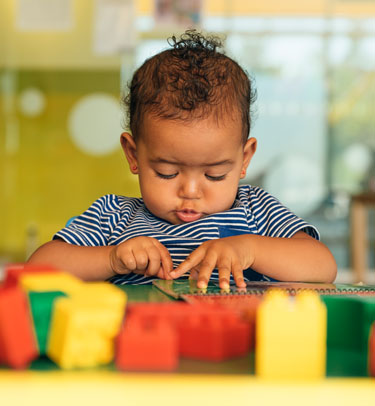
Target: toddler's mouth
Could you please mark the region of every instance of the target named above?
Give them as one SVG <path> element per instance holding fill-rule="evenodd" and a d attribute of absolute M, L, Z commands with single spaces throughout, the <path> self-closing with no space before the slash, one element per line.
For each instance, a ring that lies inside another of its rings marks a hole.
<path fill-rule="evenodd" d="M 190 222 L 195 221 L 201 218 L 203 214 L 204 213 L 197 212 L 193 210 L 185 209 L 184 210 L 180 210 L 176 211 L 176 214 L 179 219 L 184 222 Z"/>

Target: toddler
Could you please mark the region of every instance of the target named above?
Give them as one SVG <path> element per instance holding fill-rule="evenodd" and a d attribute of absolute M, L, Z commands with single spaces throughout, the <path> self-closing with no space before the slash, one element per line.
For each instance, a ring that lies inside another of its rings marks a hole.
<path fill-rule="evenodd" d="M 257 140 L 249 136 L 251 124 L 251 107 L 255 97 L 255 90 L 252 82 L 244 71 L 235 61 L 218 51 L 222 44 L 216 37 L 205 37 L 193 30 L 188 30 L 179 39 L 172 37 L 170 41 L 171 48 L 151 57 L 135 72 L 126 99 L 130 131 L 121 134 L 121 144 L 132 173 L 138 176 L 142 199 L 108 194 L 100 198 L 71 224 L 55 234 L 52 240 L 38 249 L 28 261 L 36 263 L 49 263 L 87 280 L 108 280 L 116 284 L 146 284 L 155 278 L 172 279 L 188 274 L 197 280 L 197 287 L 205 288 L 210 279 L 218 279 L 221 288 L 226 289 L 233 280 L 238 287 L 246 287 L 246 281 L 295 281 L 332 282 L 336 275 L 336 263 L 328 248 L 320 242 L 317 229 L 294 214 L 261 188 L 248 185 L 239 186 L 256 151 Z"/>

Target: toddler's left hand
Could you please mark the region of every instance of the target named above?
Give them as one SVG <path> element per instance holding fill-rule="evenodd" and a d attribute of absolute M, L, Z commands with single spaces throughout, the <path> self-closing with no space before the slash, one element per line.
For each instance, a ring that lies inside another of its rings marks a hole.
<path fill-rule="evenodd" d="M 227 237 L 220 239 L 211 240 L 205 242 L 188 256 L 186 260 L 182 263 L 173 271 L 169 275 L 176 279 L 190 270 L 190 278 L 197 279 L 197 287 L 202 289 L 206 288 L 213 270 L 217 267 L 219 275 L 219 285 L 221 289 L 229 289 L 230 274 L 232 274 L 237 287 L 247 287 L 243 277 L 243 270 L 251 267 L 254 261 L 254 256 L 249 239 L 249 235 L 241 235 L 239 236 Z"/>

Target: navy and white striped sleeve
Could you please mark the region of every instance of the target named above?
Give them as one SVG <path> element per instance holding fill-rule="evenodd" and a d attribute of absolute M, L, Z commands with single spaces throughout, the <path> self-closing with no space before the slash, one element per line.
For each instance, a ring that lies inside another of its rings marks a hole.
<path fill-rule="evenodd" d="M 259 235 L 274 237 L 279 237 L 290 238 L 299 231 L 303 231 L 314 238 L 318 240 L 321 238 L 316 227 L 308 223 L 296 215 L 287 208 L 281 204 L 278 200 L 262 189 L 258 188 L 252 188 L 249 197 L 249 201 L 251 208 L 253 218 L 257 225 Z"/>
<path fill-rule="evenodd" d="M 104 246 L 108 245 L 108 239 L 112 233 L 120 217 L 120 210 L 117 197 L 116 195 L 107 195 L 100 198 L 96 201 L 82 214 L 74 219 L 74 221 L 68 226 L 56 233 L 53 237 L 53 239 L 61 239 L 70 244 L 82 246 Z"/>

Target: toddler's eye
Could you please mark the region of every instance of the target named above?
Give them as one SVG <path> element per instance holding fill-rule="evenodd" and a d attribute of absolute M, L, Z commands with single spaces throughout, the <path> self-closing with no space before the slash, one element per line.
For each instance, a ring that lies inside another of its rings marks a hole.
<path fill-rule="evenodd" d="M 220 181 L 225 179 L 226 175 L 226 174 L 219 176 L 215 176 L 207 175 L 207 174 L 205 175 L 208 180 L 215 181 Z"/>
<path fill-rule="evenodd" d="M 168 175 L 170 174 L 163 174 L 156 171 L 155 170 L 156 175 L 161 178 L 164 179 L 172 179 L 176 177 L 178 173 L 172 174 Z"/>

